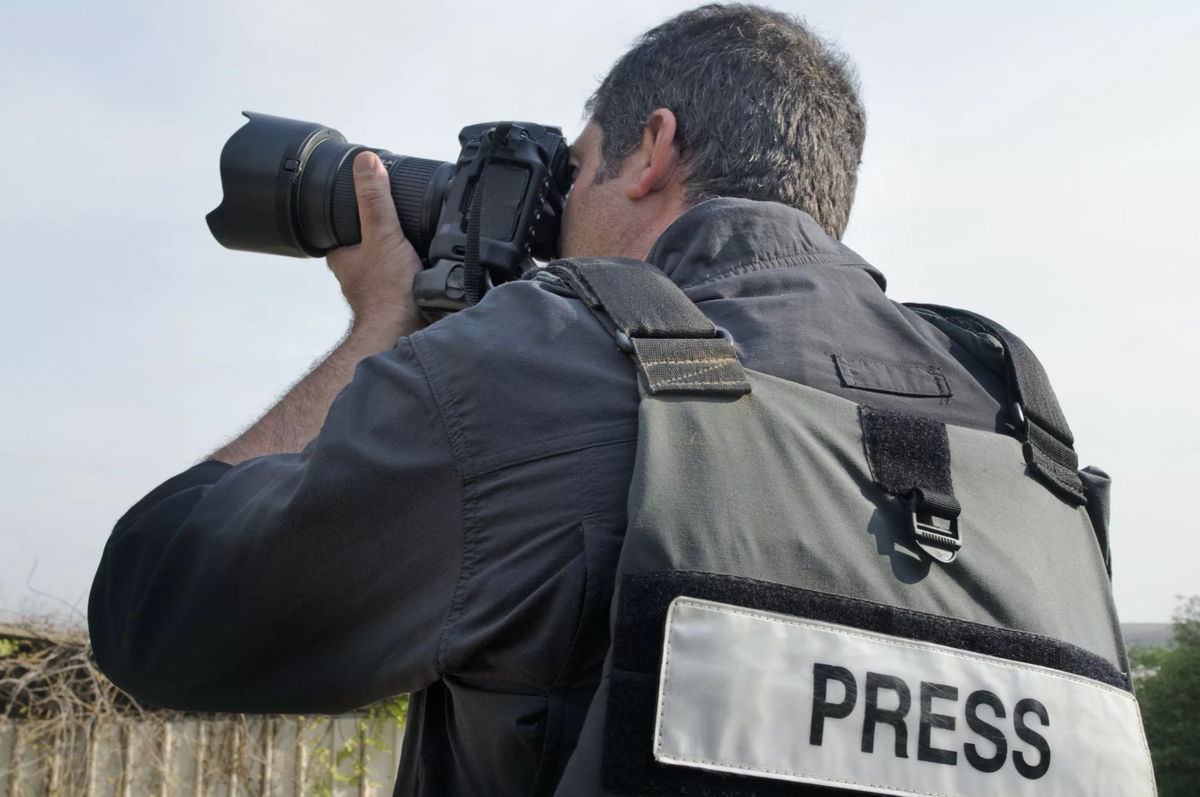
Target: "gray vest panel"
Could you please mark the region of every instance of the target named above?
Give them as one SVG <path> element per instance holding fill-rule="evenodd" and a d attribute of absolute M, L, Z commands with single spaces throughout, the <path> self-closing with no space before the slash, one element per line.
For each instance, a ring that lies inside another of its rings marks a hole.
<path fill-rule="evenodd" d="M 1107 571 L 1107 529 L 1092 526 L 1100 507 L 1081 505 L 1069 442 L 1035 440 L 1036 457 L 1014 437 L 955 426 L 945 426 L 961 550 L 952 562 L 937 562 L 915 543 L 912 507 L 883 488 L 868 456 L 860 406 L 837 396 L 741 367 L 730 346 L 689 302 L 632 265 L 622 267 L 647 287 L 629 290 L 616 263 L 583 264 L 556 271 L 569 281 L 638 363 L 641 394 L 637 459 L 629 494 L 628 526 L 618 568 L 611 618 L 613 645 L 574 754 L 555 794 L 566 795 L 627 794 L 826 794 L 828 787 L 766 780 L 689 780 L 696 770 L 654 762 L 650 749 L 661 714 L 660 666 L 665 674 L 664 621 L 669 625 L 668 603 L 681 596 L 899 638 L 1085 679 L 1118 693 L 1129 688 L 1128 669 Z M 1051 393 L 1039 418 L 1060 415 Z M 1047 464 L 1042 449 L 1065 455 Z M 1139 723 L 1121 723 L 1141 740 Z M 650 306 L 635 297 L 657 293 Z M 1149 769 L 1147 752 L 1137 767 Z"/>
<path fill-rule="evenodd" d="M 955 494 L 961 504 L 962 553 L 954 563 L 944 566 L 923 555 L 911 540 L 906 507 L 875 484 L 866 460 L 857 404 L 803 386 L 747 370 L 753 392 L 736 400 L 647 395 L 640 406 L 638 459 L 629 499 L 629 526 L 620 564 L 620 574 L 666 570 L 686 570 L 742 576 L 1046 636 L 1087 649 L 1125 671 L 1123 646 L 1101 551 L 1086 511 L 1061 500 L 1027 474 L 1020 443 L 1011 437 L 948 426 Z"/>

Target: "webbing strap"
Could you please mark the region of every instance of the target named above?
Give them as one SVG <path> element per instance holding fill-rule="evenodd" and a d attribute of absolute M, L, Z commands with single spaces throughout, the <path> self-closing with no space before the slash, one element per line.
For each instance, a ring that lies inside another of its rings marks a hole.
<path fill-rule="evenodd" d="M 867 460 L 873 478 L 883 490 L 903 500 L 911 514 L 911 531 L 917 543 L 935 558 L 945 563 L 953 562 L 963 544 L 957 521 L 962 508 L 954 494 L 951 466 L 951 452 L 945 424 L 930 418 L 897 411 L 861 406 L 860 417 Z"/>
<path fill-rule="evenodd" d="M 613 258 L 578 258 L 554 261 L 545 270 L 565 282 L 593 312 L 617 340 L 618 346 L 635 360 L 642 388 L 649 394 L 697 394 L 738 396 L 750 393 L 750 386 L 732 344 L 676 285 L 658 269 L 642 261 Z"/>
<path fill-rule="evenodd" d="M 1078 457 L 1073 447 L 1073 436 L 1048 378 L 1039 360 L 1022 340 L 1002 326 L 980 315 L 959 309 L 929 304 L 906 304 L 910 308 L 929 311 L 972 331 L 990 334 L 1000 340 L 1005 350 L 1008 398 L 1018 436 L 1022 441 L 1026 462 L 1034 473 L 1066 500 L 1079 505 L 1087 503 L 1082 481 L 1078 473 Z"/>

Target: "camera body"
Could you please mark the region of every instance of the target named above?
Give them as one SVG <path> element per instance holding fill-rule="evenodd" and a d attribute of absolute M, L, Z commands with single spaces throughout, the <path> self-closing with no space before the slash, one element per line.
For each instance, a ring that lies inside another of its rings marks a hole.
<path fill-rule="evenodd" d="M 414 279 L 414 296 L 422 312 L 430 321 L 478 302 L 491 286 L 518 278 L 538 260 L 554 259 L 565 200 L 572 178 L 567 144 L 559 128 L 524 122 L 481 123 L 464 127 L 459 136 L 460 155 L 454 164 L 350 144 L 338 131 L 317 124 L 246 112 L 249 121 L 228 140 L 221 155 L 222 203 L 206 217 L 211 233 L 227 248 L 303 257 L 321 257 L 330 249 L 362 241 L 353 178 L 353 157 L 366 148 L 377 153 L 387 170 L 401 227 L 427 267 Z"/>
<path fill-rule="evenodd" d="M 570 185 L 568 151 L 559 129 L 528 123 L 501 122 L 472 125 L 463 129 L 459 137 L 461 152 L 428 254 L 429 269 L 414 279 L 414 297 L 425 316 L 441 315 L 476 303 L 491 285 L 517 278 L 539 258 L 549 260 L 555 256 L 566 191 Z M 555 165 L 562 174 L 556 180 Z"/>

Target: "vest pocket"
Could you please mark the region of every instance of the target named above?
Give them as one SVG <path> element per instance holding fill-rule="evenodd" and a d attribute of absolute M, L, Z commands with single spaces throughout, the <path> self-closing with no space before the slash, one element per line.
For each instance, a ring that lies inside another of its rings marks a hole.
<path fill-rule="evenodd" d="M 876 392 L 915 397 L 939 397 L 945 399 L 952 396 L 952 391 L 940 365 L 931 365 L 895 363 L 835 353 L 832 357 L 842 381 L 846 387 Z"/>

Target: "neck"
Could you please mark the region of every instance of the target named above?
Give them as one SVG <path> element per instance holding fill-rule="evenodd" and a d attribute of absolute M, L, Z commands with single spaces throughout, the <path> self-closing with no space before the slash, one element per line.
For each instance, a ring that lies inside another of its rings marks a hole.
<path fill-rule="evenodd" d="M 634 228 L 633 233 L 629 238 L 629 243 L 623 256 L 644 261 L 660 235 L 688 209 L 680 199 L 665 207 L 661 211 L 645 218 L 644 222 Z"/>

